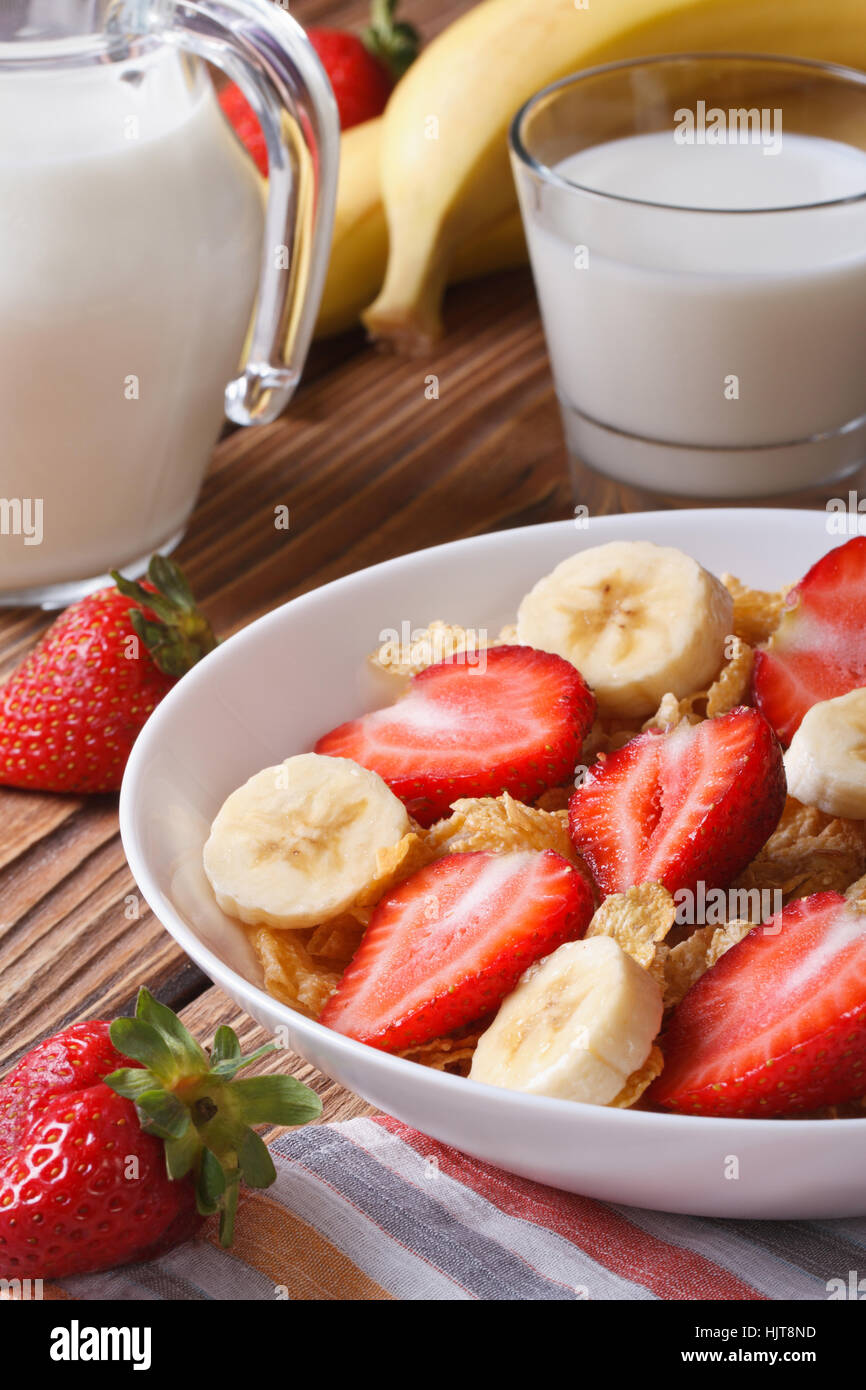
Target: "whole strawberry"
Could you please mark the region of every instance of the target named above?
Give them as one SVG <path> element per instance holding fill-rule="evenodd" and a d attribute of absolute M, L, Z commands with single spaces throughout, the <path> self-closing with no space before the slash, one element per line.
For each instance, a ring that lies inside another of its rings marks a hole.
<path fill-rule="evenodd" d="M 268 157 L 265 137 L 253 109 L 240 89 L 233 83 L 228 83 L 219 90 L 219 103 L 225 116 L 256 165 L 260 174 L 266 178 L 268 173 Z"/>
<path fill-rule="evenodd" d="M 113 573 L 115 585 L 92 594 L 68 608 L 51 626 L 35 649 L 0 689 L 0 784 L 34 790 L 76 793 L 94 793 L 118 790 L 131 747 L 150 713 L 180 676 L 216 645 L 210 625 L 199 612 L 181 570 L 164 556 L 152 558 L 145 586 Z"/>
<path fill-rule="evenodd" d="M 308 36 L 329 78 L 337 104 L 341 130 L 346 130 L 378 116 L 383 112 L 394 85 L 394 77 L 387 65 L 366 46 L 363 38 L 343 30 L 319 28 L 308 30 Z"/>
<path fill-rule="evenodd" d="M 134 1018 L 76 1024 L 33 1048 L 0 1084 L 0 1278 L 59 1278 L 153 1257 L 191 1234 L 204 1216 L 219 1210 L 221 1243 L 231 1244 L 240 1182 L 260 1189 L 275 1180 L 275 1168 L 264 1144 L 250 1123 L 300 1124 L 316 1117 L 322 1108 L 316 1095 L 291 1077 L 274 1075 L 234 1081 L 237 1069 L 272 1049 L 270 1045 L 243 1059 L 235 1032 L 221 1026 L 209 1058 L 173 1013 L 142 989 Z"/>
<path fill-rule="evenodd" d="M 329 78 L 337 104 L 341 129 L 345 130 L 381 115 L 396 82 L 411 64 L 418 52 L 419 38 L 414 26 L 394 19 L 398 0 L 373 0 L 370 23 L 359 36 L 344 30 L 314 27 L 307 29 L 307 35 Z M 265 139 L 255 113 L 239 88 L 230 82 L 220 90 L 219 99 L 222 110 L 264 177 L 268 175 L 268 159 Z"/>

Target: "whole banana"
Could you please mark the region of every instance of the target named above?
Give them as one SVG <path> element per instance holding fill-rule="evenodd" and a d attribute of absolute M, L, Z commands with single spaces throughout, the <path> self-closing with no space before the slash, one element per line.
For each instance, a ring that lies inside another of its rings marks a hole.
<path fill-rule="evenodd" d="M 340 169 L 334 230 L 328 272 L 316 327 L 317 338 L 338 334 L 356 325 L 381 288 L 388 256 L 388 233 L 380 185 L 382 121 L 381 117 L 352 128 L 342 135 Z M 512 268 L 526 262 L 526 246 L 519 214 L 515 206 L 510 213 L 457 248 L 451 267 L 450 282 L 455 283 L 499 270 Z"/>
<path fill-rule="evenodd" d="M 483 0 L 436 37 L 424 50 L 397 87 L 383 116 L 382 186 L 389 236 L 387 272 L 381 293 L 363 317 L 371 333 L 406 351 L 421 351 L 442 332 L 441 301 L 457 248 L 515 212 L 516 198 L 508 157 L 507 131 L 515 111 L 539 88 L 574 71 L 610 61 L 671 52 L 706 51 L 773 52 L 866 66 L 866 4 L 861 0 L 704 0 Z"/>
<path fill-rule="evenodd" d="M 387 258 L 387 229 L 381 197 L 379 173 L 382 121 L 375 119 L 354 127 L 342 134 L 335 220 L 328 271 L 316 327 L 316 336 L 326 336 L 343 331 L 358 322 L 361 311 L 371 303 L 381 285 Z"/>

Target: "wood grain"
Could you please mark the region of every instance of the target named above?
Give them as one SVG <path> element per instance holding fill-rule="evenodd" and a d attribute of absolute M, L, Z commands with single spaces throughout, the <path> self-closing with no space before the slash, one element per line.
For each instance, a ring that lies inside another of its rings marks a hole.
<path fill-rule="evenodd" d="M 373 349 L 359 331 L 314 346 L 303 384 L 290 410 L 271 426 L 226 432 L 218 447 L 178 557 L 222 638 L 296 594 L 372 563 L 460 536 L 562 517 L 572 505 L 555 401 L 529 274 L 524 270 L 483 280 L 449 292 L 446 339 L 423 360 L 401 361 Z M 142 903 L 119 844 L 116 797 L 81 799 L 0 790 L 0 1070 L 40 1038 L 77 1017 L 113 1015 L 131 1009 L 138 986 L 144 982 L 203 1032 L 228 1019 L 252 1037 L 253 1026 L 186 958 Z M 16 667 L 51 619 L 37 610 L 0 610 L 0 678 Z M 291 7 L 302 23 L 360 26 L 367 20 L 368 0 L 307 0 Z M 404 0 L 403 9 L 428 39 L 467 6 L 455 0 Z M 355 1113 L 363 1104 L 317 1076 L 329 1117 Z M 274 507 L 290 506 L 290 530 L 274 529 Z M 426 378 L 438 377 L 439 400 L 425 396 Z M 283 1055 L 265 1065 L 307 1066 Z"/>

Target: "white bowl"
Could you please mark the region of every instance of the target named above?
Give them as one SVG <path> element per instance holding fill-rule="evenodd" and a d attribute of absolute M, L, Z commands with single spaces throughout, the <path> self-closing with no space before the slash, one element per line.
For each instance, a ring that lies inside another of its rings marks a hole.
<path fill-rule="evenodd" d="M 866 1214 L 866 1118 L 831 1121 L 696 1118 L 596 1107 L 510 1092 L 441 1073 L 362 1045 L 299 1015 L 264 992 L 257 963 L 239 926 L 216 908 L 201 868 L 201 850 L 211 821 L 227 794 L 258 769 L 311 747 L 317 735 L 384 700 L 365 658 L 387 628 L 422 627 L 435 617 L 492 630 L 513 619 L 520 598 L 538 578 L 575 550 L 614 539 L 642 538 L 682 548 L 718 574 L 727 569 L 756 586 L 777 587 L 795 580 L 840 538 L 828 535 L 824 512 L 734 509 L 640 514 L 594 519 L 582 530 L 571 521 L 484 535 L 395 559 L 327 585 L 288 603 L 231 638 L 182 680 L 153 714 L 134 747 L 123 784 L 119 814 L 124 847 L 135 878 L 154 913 L 197 964 L 260 1024 L 323 1071 L 379 1108 L 438 1139 L 515 1173 L 595 1198 L 684 1213 L 730 1217 L 823 1218 Z"/>

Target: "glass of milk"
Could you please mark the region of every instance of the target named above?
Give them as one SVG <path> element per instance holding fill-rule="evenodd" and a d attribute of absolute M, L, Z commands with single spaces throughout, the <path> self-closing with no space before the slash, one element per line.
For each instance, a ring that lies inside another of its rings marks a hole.
<path fill-rule="evenodd" d="M 551 363 L 576 480 L 585 465 L 619 482 L 674 498 L 743 499 L 816 490 L 857 470 L 866 460 L 866 74 L 811 62 L 735 55 L 693 55 L 619 63 L 577 74 L 540 92 L 517 113 L 511 130 L 511 155 Z"/>
<path fill-rule="evenodd" d="M 110 567 L 140 573 L 154 550 L 170 551 L 183 533 L 225 414 L 241 426 L 273 420 L 293 394 L 311 338 L 329 253 L 339 145 L 337 109 L 324 71 L 300 27 L 272 0 L 198 0 L 195 5 L 164 0 L 3 0 L 0 4 L 0 603 L 66 603 L 101 582 Z M 220 112 L 204 59 L 223 68 L 246 91 L 269 142 L 269 181 L 265 185 Z"/>

